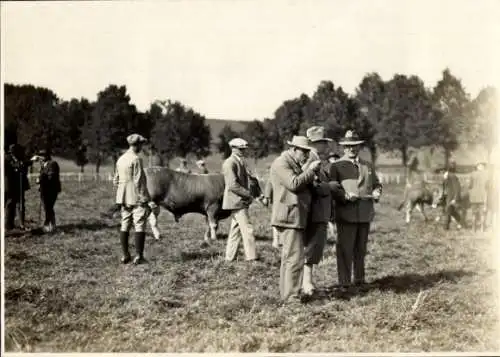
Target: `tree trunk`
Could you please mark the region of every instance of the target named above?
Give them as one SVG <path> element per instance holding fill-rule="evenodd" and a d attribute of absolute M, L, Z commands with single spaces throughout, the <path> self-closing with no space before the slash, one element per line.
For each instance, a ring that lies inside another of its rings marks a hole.
<path fill-rule="evenodd" d="M 101 164 L 101 160 L 99 159 L 97 159 L 96 162 L 96 174 L 99 175 L 99 172 Z"/>
<path fill-rule="evenodd" d="M 84 165 L 81 165 L 80 167 L 80 171 L 83 175 L 84 171 Z"/>

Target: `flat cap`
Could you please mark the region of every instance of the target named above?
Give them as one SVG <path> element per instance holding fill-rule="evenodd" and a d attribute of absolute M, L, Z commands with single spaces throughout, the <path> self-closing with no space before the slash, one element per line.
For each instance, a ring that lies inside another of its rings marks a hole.
<path fill-rule="evenodd" d="M 126 140 L 129 145 L 134 145 L 139 143 L 143 143 L 147 142 L 147 139 L 142 136 L 142 135 L 134 133 L 134 134 L 129 135 Z"/>
<path fill-rule="evenodd" d="M 230 147 L 239 148 L 247 148 L 248 146 L 248 142 L 245 140 L 241 138 L 235 138 L 228 142 Z"/>

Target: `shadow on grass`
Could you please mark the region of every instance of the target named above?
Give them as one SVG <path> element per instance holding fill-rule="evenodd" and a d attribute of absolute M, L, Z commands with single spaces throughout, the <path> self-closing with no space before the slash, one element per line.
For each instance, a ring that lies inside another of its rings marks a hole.
<path fill-rule="evenodd" d="M 217 258 L 220 254 L 220 252 L 216 251 L 200 251 L 184 252 L 184 251 L 180 253 L 180 261 L 188 261 L 195 260 L 208 259 Z"/>
<path fill-rule="evenodd" d="M 391 275 L 375 280 L 369 284 L 367 286 L 365 290 L 372 290 L 377 289 L 383 291 L 392 291 L 396 293 L 415 292 L 433 287 L 435 285 L 441 282 L 449 282 L 456 283 L 461 278 L 467 276 L 471 276 L 475 273 L 462 270 L 446 270 L 440 272 L 429 274 L 421 274 L 411 273 L 399 275 Z"/>
<path fill-rule="evenodd" d="M 272 238 L 267 236 L 261 235 L 256 235 L 254 236 L 256 241 L 267 241 L 271 242 L 272 240 Z M 228 234 L 224 233 L 218 233 L 217 236 L 217 240 L 227 240 L 228 236 Z"/>
<path fill-rule="evenodd" d="M 355 296 L 361 296 L 366 294 L 373 290 L 386 291 L 391 291 L 397 294 L 404 293 L 418 292 L 432 287 L 441 282 L 448 282 L 455 283 L 462 277 L 475 275 L 471 272 L 462 270 L 446 270 L 440 272 L 429 274 L 417 274 L 413 273 L 398 275 L 390 275 L 373 281 L 362 286 L 353 286 L 347 289 L 341 289 L 337 286 L 333 286 L 318 290 L 316 294 L 310 297 L 305 297 L 305 302 L 309 302 L 335 299 L 344 300 L 349 300 Z"/>
<path fill-rule="evenodd" d="M 76 230 L 97 231 L 110 228 L 116 228 L 120 226 L 120 223 L 115 223 L 109 224 L 105 222 L 99 221 L 83 221 L 79 222 L 61 225 L 56 228 L 57 232 L 67 233 L 71 233 Z"/>

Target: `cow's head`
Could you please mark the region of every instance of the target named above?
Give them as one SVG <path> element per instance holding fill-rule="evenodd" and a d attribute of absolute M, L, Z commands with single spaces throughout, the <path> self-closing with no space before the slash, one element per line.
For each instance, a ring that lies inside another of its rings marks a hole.
<path fill-rule="evenodd" d="M 444 192 L 442 188 L 436 188 L 433 192 L 432 208 L 434 209 L 443 204 L 444 200 Z"/>
<path fill-rule="evenodd" d="M 249 186 L 250 194 L 255 198 L 259 198 L 262 194 L 262 192 L 259 181 L 256 177 L 252 176 L 249 176 Z"/>

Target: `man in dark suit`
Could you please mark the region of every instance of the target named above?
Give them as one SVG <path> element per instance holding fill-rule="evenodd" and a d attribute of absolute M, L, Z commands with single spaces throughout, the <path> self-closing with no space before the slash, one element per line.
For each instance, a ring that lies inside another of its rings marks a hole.
<path fill-rule="evenodd" d="M 46 150 L 41 150 L 32 159 L 32 161 L 41 161 L 41 167 L 38 181 L 39 185 L 40 196 L 45 212 L 45 219 L 43 229 L 46 232 L 53 232 L 56 224 L 56 220 L 54 208 L 58 195 L 61 191 L 60 170 L 58 163 L 54 160 L 52 160 L 50 151 Z"/>
<path fill-rule="evenodd" d="M 4 157 L 4 180 L 5 184 L 4 188 L 5 198 L 5 208 L 6 212 L 5 225 L 6 230 L 10 230 L 14 228 L 16 210 L 18 211 L 19 217 L 20 228 L 25 230 L 25 192 L 30 189 L 29 181 L 27 176 L 29 168 L 32 165 L 30 161 L 25 160 L 24 149 L 19 145 L 13 144 L 9 146 L 9 150 Z"/>
<path fill-rule="evenodd" d="M 346 289 L 352 285 L 352 272 L 354 272 L 354 285 L 361 285 L 365 283 L 365 260 L 370 224 L 374 217 L 374 201 L 378 202 L 383 188 L 376 175 L 372 164 L 358 158 L 360 146 L 364 141 L 359 139 L 355 132 L 348 130 L 345 135 L 344 140 L 338 143 L 344 147 L 345 155 L 330 166 L 330 179 L 341 185 L 331 189 L 336 202 L 335 214 L 338 236 L 336 247 L 338 279 L 341 288 Z"/>
<path fill-rule="evenodd" d="M 450 225 L 452 216 L 456 220 L 458 229 L 461 229 L 463 225 L 463 220 L 459 213 L 459 207 L 461 196 L 461 185 L 459 180 L 456 174 L 456 163 L 451 161 L 447 170 L 444 174 L 443 187 L 445 217 L 445 229 L 449 230 Z"/>
<path fill-rule="evenodd" d="M 327 159 L 327 150 L 332 139 L 325 137 L 325 131 L 323 126 L 312 126 L 307 130 L 306 135 L 309 140 L 311 149 L 309 155 L 308 161 L 304 164 L 303 169 L 305 171 L 309 164 L 317 160 L 321 161 L 320 168 L 316 173 L 315 181 L 310 187 L 312 200 L 305 235 L 305 260 L 302 291 L 307 295 L 312 295 L 315 289 L 313 272 L 315 267 L 322 260 L 328 233 L 328 224 L 332 217 L 332 202 L 331 189 L 329 183 L 330 179 L 328 175 L 330 163 Z"/>
<path fill-rule="evenodd" d="M 239 138 L 234 138 L 229 143 L 233 153 L 225 160 L 222 166 L 222 172 L 224 176 L 225 186 L 222 207 L 223 209 L 232 211 L 232 216 L 230 230 L 228 235 L 226 251 L 226 261 L 235 261 L 240 240 L 242 240 L 247 262 L 257 260 L 256 245 L 253 229 L 249 216 L 248 209 L 253 200 L 253 196 L 249 190 L 249 185 L 248 170 L 244 158 L 244 153 L 249 144 L 243 139 Z"/>

